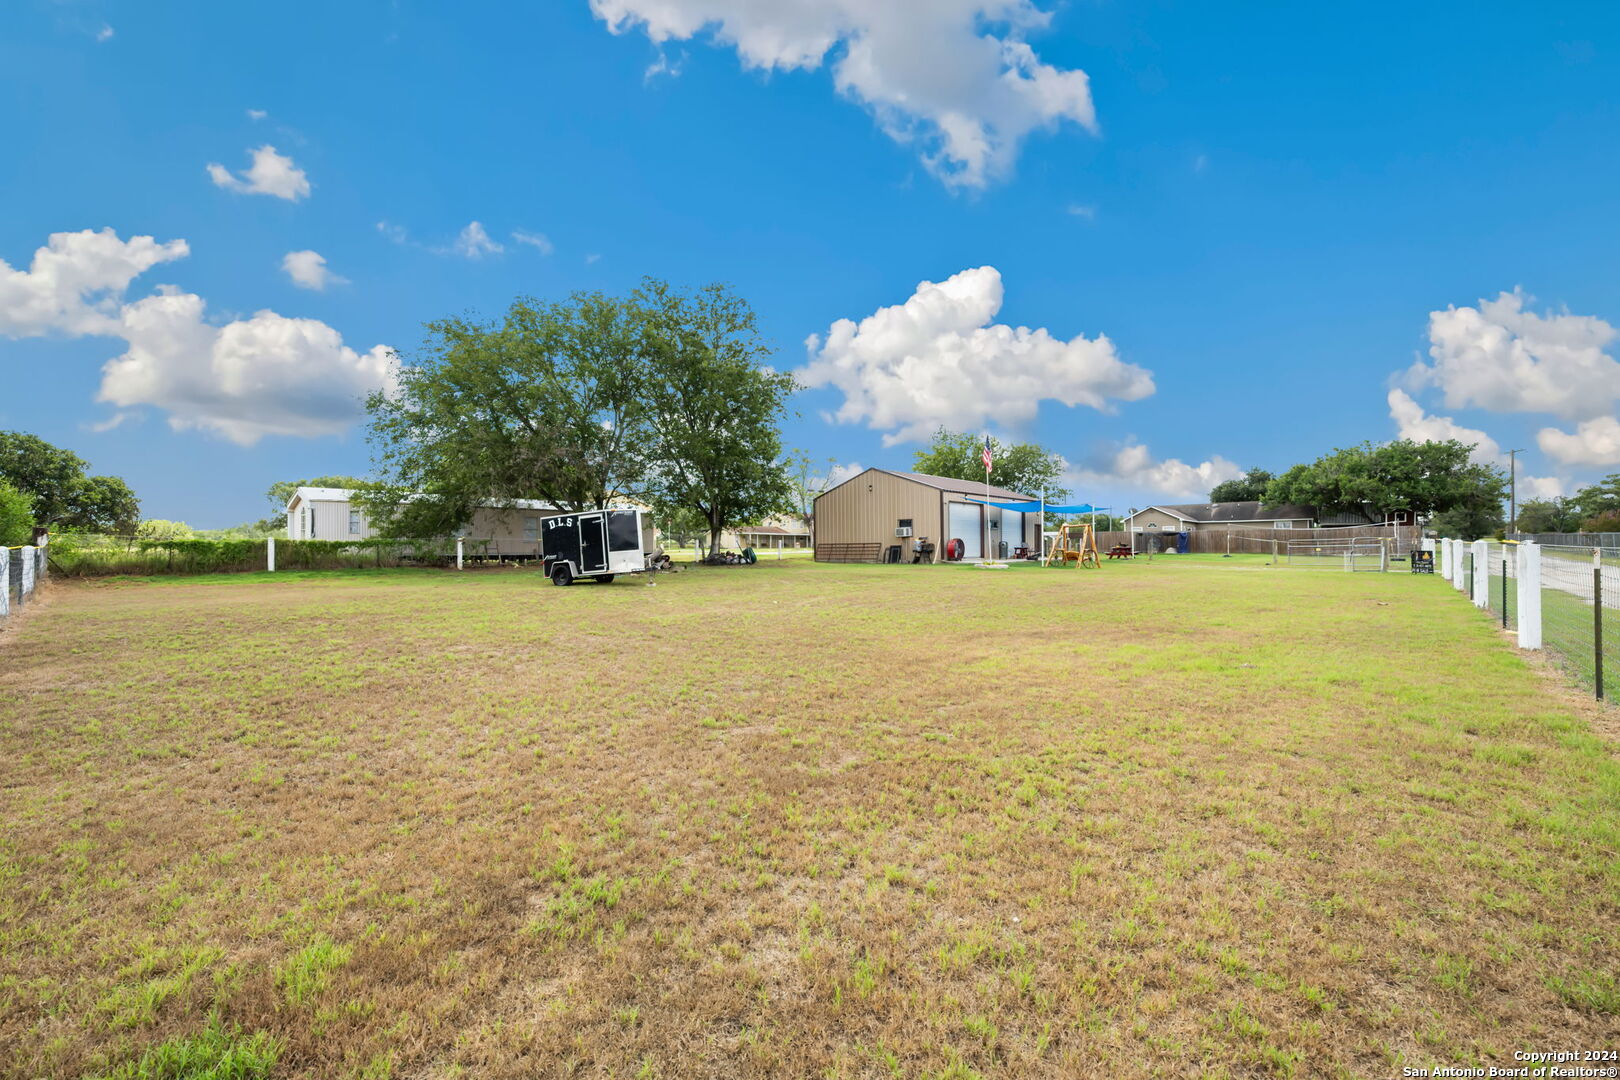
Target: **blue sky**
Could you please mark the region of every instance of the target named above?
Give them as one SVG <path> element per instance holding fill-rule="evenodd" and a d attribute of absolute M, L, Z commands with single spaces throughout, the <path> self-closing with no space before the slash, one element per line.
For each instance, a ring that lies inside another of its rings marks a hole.
<path fill-rule="evenodd" d="M 1121 506 L 1192 499 L 1238 466 L 1282 467 L 1359 440 L 1467 434 L 1484 458 L 1520 446 L 1521 493 L 1566 491 L 1620 467 L 1617 231 L 1620 227 L 1620 11 L 1608 5 L 1291 6 L 947 0 L 924 6 L 889 0 L 561 0 L 535 5 L 122 3 L 22 0 L 0 10 L 0 74 L 8 144 L 0 163 L 0 427 L 32 431 L 131 481 L 147 514 L 214 528 L 262 516 L 272 480 L 366 470 L 370 456 L 353 397 L 379 380 L 379 345 L 411 354 L 425 319 L 462 312 L 496 315 L 514 295 L 629 289 L 647 273 L 685 285 L 726 280 L 754 304 L 784 366 L 820 384 L 798 395 L 786 440 L 820 459 L 908 468 L 918 433 L 938 422 L 1043 442 L 1070 461 L 1076 496 Z"/>

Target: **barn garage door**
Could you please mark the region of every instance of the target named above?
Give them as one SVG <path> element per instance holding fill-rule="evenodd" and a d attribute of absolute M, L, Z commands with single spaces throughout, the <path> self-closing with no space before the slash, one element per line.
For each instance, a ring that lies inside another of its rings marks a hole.
<path fill-rule="evenodd" d="M 982 557 L 981 532 L 981 508 L 976 505 L 957 503 L 950 503 L 949 508 L 949 539 L 959 539 L 963 541 L 965 559 L 977 559 Z"/>

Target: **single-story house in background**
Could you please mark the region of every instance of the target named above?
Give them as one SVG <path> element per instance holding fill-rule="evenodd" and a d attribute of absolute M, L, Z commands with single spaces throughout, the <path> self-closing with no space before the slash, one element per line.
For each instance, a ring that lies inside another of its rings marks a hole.
<path fill-rule="evenodd" d="M 1398 512 L 1381 519 L 1360 511 L 1344 511 L 1322 516 L 1316 507 L 1296 504 L 1267 504 L 1257 501 L 1234 501 L 1217 503 L 1183 504 L 1161 504 L 1134 511 L 1125 518 L 1125 530 L 1137 533 L 1167 533 L 1203 531 L 1214 529 L 1305 529 L 1323 527 L 1382 525 L 1415 525 L 1415 516 L 1409 511 Z"/>
<path fill-rule="evenodd" d="M 1038 551 L 1042 540 L 1039 513 L 1026 514 L 983 505 L 983 501 L 1024 502 L 1034 497 L 984 483 L 903 471 L 869 468 L 818 496 L 814 502 L 815 542 L 818 559 L 837 557 L 851 545 L 877 545 L 876 559 L 891 546 L 899 545 L 901 561 L 909 564 L 925 543 L 933 546 L 929 561 L 942 561 L 949 540 L 962 540 L 964 560 L 1013 557 L 1021 546 Z"/>
<path fill-rule="evenodd" d="M 1254 529 L 1259 528 L 1302 529 L 1313 528 L 1317 524 L 1315 507 L 1285 504 L 1266 505 L 1258 501 L 1191 504 L 1161 504 L 1134 511 L 1124 519 L 1126 530 L 1132 532 L 1188 532 L 1218 528 Z"/>
<path fill-rule="evenodd" d="M 287 536 L 293 540 L 363 540 L 377 535 L 364 511 L 352 502 L 353 490 L 337 488 L 298 487 L 287 505 Z M 544 518 L 564 513 L 548 503 L 535 500 L 494 501 L 476 509 L 472 519 L 458 534 L 469 542 L 482 544 L 491 554 L 534 555 L 539 551 L 541 523 Z M 650 515 L 644 515 L 643 550 L 652 551 L 656 543 L 656 533 Z"/>
<path fill-rule="evenodd" d="M 734 532 L 735 546 L 739 548 L 750 547 L 763 551 L 779 548 L 795 549 L 811 547 L 811 530 L 801 517 L 785 515 L 769 519 L 759 525 L 739 527 Z"/>

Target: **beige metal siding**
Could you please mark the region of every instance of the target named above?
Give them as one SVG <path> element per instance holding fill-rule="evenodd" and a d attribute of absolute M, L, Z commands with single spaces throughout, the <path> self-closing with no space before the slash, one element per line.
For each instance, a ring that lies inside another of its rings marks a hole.
<path fill-rule="evenodd" d="M 932 487 L 875 470 L 869 470 L 819 497 L 815 503 L 815 539 L 817 544 L 858 543 L 901 544 L 903 561 L 910 562 L 916 543 L 925 537 L 936 545 L 936 558 L 940 553 L 944 537 L 942 519 L 945 494 Z M 899 519 L 913 519 L 913 539 L 898 539 L 894 536 Z"/>

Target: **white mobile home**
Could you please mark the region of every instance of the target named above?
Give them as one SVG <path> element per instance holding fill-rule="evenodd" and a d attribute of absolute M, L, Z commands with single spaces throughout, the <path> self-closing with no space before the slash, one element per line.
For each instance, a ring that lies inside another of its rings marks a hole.
<path fill-rule="evenodd" d="M 293 540 L 361 540 L 370 538 L 376 534 L 363 510 L 352 502 L 353 490 L 338 488 L 298 487 L 287 505 L 287 537 Z M 458 534 L 470 541 L 490 542 L 498 552 L 516 554 L 538 554 L 541 522 L 546 517 L 559 512 L 550 504 L 534 500 L 513 500 L 478 508 L 471 522 Z"/>

